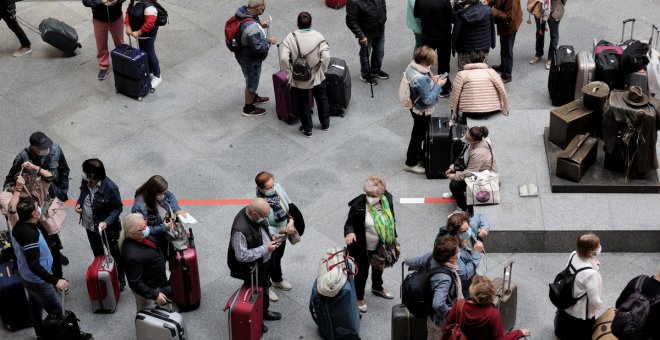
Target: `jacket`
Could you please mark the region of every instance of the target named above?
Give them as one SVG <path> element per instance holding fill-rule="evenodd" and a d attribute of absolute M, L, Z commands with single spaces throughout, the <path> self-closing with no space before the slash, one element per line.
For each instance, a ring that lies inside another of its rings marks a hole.
<path fill-rule="evenodd" d="M 232 224 L 227 257 L 227 263 L 230 270 L 230 276 L 239 279 L 248 280 L 252 268 L 260 258 L 250 262 L 242 262 L 238 260 L 232 242 L 235 233 L 240 233 L 245 237 L 247 245 L 247 249 L 252 249 L 264 246 L 262 235 L 262 230 L 264 227 L 259 226 L 256 222 L 251 220 L 247 214 L 247 208 L 242 208 L 235 217 Z M 265 228 L 265 232 L 270 235 L 269 229 Z"/>
<path fill-rule="evenodd" d="M 458 295 L 456 283 L 454 278 L 446 273 L 441 272 L 433 275 L 429 278 L 430 283 L 433 294 L 432 306 L 434 313 L 432 316 L 433 321 L 438 325 L 443 325 L 447 315 L 457 299 Z M 418 270 L 425 266 L 427 259 L 433 255 L 429 253 L 424 255 L 406 260 L 405 263 L 409 266 L 409 270 Z M 444 265 L 439 263 L 433 258 L 430 263 L 429 270 Z"/>
<path fill-rule="evenodd" d="M 561 20 L 564 14 L 564 6 L 566 2 L 566 0 L 551 0 L 551 14 L 550 14 L 554 20 L 559 21 Z"/>
<path fill-rule="evenodd" d="M 330 60 L 329 46 L 322 34 L 314 30 L 308 29 L 296 31 L 287 35 L 280 46 L 279 61 L 281 67 L 288 74 L 289 82 L 292 86 L 301 89 L 310 89 L 319 84 L 325 79 L 325 72 L 327 71 Z M 292 79 L 292 61 L 296 59 L 299 54 L 306 55 L 306 59 L 312 75 L 311 79 L 307 81 L 300 81 Z M 293 34 L 295 33 L 298 43 L 297 45 Z M 297 49 L 299 44 L 301 52 Z"/>
<path fill-rule="evenodd" d="M 356 38 L 361 39 L 365 37 L 372 38 L 379 37 L 384 34 L 385 27 L 385 23 L 387 19 L 387 13 L 385 0 L 348 0 L 346 7 L 346 26 L 352 31 Z"/>
<path fill-rule="evenodd" d="M 92 9 L 93 18 L 96 20 L 107 23 L 111 23 L 117 20 L 122 18 L 122 5 L 126 0 L 116 0 L 116 3 L 114 5 L 110 6 L 103 5 L 101 0 L 82 0 L 83 5 L 87 7 L 91 7 Z"/>
<path fill-rule="evenodd" d="M 499 310 L 491 304 L 484 306 L 479 305 L 466 301 L 463 306 L 462 313 L 462 317 L 461 330 L 468 339 L 491 340 L 517 340 L 523 337 L 522 331 L 518 329 L 513 330 L 508 333 L 504 330 Z M 458 313 L 457 308 L 457 304 L 455 304 L 447 316 L 445 327 L 449 325 L 457 322 Z M 442 338 L 444 340 L 449 339 L 450 334 L 446 328 Z"/>
<path fill-rule="evenodd" d="M 141 213 L 146 221 L 147 219 L 147 224 L 151 229 L 151 234 L 160 234 L 165 232 L 167 228 L 164 223 L 163 217 L 161 216 L 160 212 L 150 210 L 141 196 L 136 196 L 133 205 L 131 209 L 131 213 Z M 173 193 L 166 191 L 164 200 L 156 203 L 166 212 L 170 213 L 170 207 L 172 212 L 177 212 L 180 208 L 177 200 Z"/>
<path fill-rule="evenodd" d="M 467 170 L 456 172 L 456 180 L 464 181 L 465 178 L 471 176 L 472 173 L 487 170 L 491 170 L 497 173 L 497 167 L 490 143 L 488 138 L 483 138 L 474 148 L 470 148 L 467 164 Z"/>
<path fill-rule="evenodd" d="M 356 259 L 356 263 L 361 261 L 357 259 L 368 259 L 368 254 L 366 240 L 365 222 L 366 212 L 367 214 L 366 206 L 367 202 L 365 194 L 361 194 L 348 203 L 349 211 L 347 219 L 344 226 L 344 236 L 353 233 L 356 235 L 356 239 L 348 248 L 350 255 Z M 393 217 L 395 217 L 394 210 L 394 204 L 392 195 L 386 190 L 384 194 L 389 202 Z M 395 238 L 397 236 L 395 227 Z"/>
<path fill-rule="evenodd" d="M 166 276 L 165 262 L 165 258 L 159 250 L 130 238 L 126 238 L 121 249 L 122 263 L 130 288 L 137 294 L 146 299 L 156 299 L 159 294 L 158 288 L 170 286 Z M 156 243 L 149 235 L 152 242 Z"/>
<path fill-rule="evenodd" d="M 406 78 L 410 83 L 410 95 L 413 102 L 413 113 L 422 114 L 430 116 L 434 111 L 439 99 L 439 95 L 442 89 L 432 78 L 430 73 L 427 74 L 423 73 L 422 66 L 418 64 L 416 64 L 413 59 L 406 69 L 405 74 Z"/>
<path fill-rule="evenodd" d="M 422 21 L 421 22 L 422 30 L 421 35 L 424 40 L 450 42 L 452 37 L 452 24 L 454 21 L 454 14 L 450 0 L 416 0 L 414 10 L 414 16 Z"/>
<path fill-rule="evenodd" d="M 17 261 L 20 276 L 25 281 L 38 284 L 46 282 L 52 284 L 56 284 L 58 280 L 52 273 L 52 268 L 53 260 L 51 252 L 42 232 L 38 229 L 37 225 L 22 221 L 18 221 L 12 231 L 12 243 Z"/>
<path fill-rule="evenodd" d="M 493 16 L 489 7 L 480 3 L 469 6 L 464 10 L 457 13 L 455 19 L 452 35 L 452 52 L 467 53 L 474 51 L 484 51 L 486 54 L 490 48 L 495 48 L 496 44 L 496 34 Z"/>
<path fill-rule="evenodd" d="M 117 232 L 121 230 L 121 223 L 119 217 L 122 211 L 123 206 L 119 190 L 117 186 L 111 179 L 107 177 L 100 182 L 100 186 L 93 198 L 92 204 L 92 213 L 95 229 L 98 229 L 99 222 L 105 222 L 110 230 Z M 84 202 L 86 198 L 90 193 L 87 180 L 81 180 L 80 195 L 76 203 L 84 208 Z"/>
<path fill-rule="evenodd" d="M 460 112 L 479 113 L 484 112 L 502 111 L 508 114 L 508 99 L 504 85 L 501 78 L 496 71 L 490 68 L 484 63 L 474 63 L 465 65 L 464 70 L 458 72 L 454 79 L 450 101 L 450 110 L 455 113 Z"/>
<path fill-rule="evenodd" d="M 267 57 L 271 42 L 267 38 L 265 31 L 261 25 L 259 17 L 251 13 L 245 5 L 237 9 L 235 16 L 240 20 L 248 18 L 253 19 L 242 23 L 239 28 L 240 43 L 240 47 L 236 54 L 236 58 L 241 58 L 251 60 L 263 61 Z"/>
<path fill-rule="evenodd" d="M 573 290 L 573 294 L 575 298 L 587 294 L 583 298 L 579 299 L 574 305 L 564 310 L 568 314 L 575 318 L 584 320 L 591 319 L 595 317 L 602 304 L 602 291 L 603 293 L 602 278 L 599 269 L 599 262 L 594 259 L 583 259 L 576 255 L 572 259 L 572 266 L 577 270 L 586 267 L 594 268 L 584 270 L 578 273 L 575 278 Z M 572 257 L 577 252 L 573 251 L 571 254 Z M 568 266 L 568 260 L 566 265 Z"/>
<path fill-rule="evenodd" d="M 28 147 L 19 153 L 14 160 L 11 168 L 6 178 L 3 186 L 5 187 L 13 185 L 15 181 L 14 176 L 20 172 L 21 166 L 25 161 L 29 161 L 34 164 L 50 171 L 53 175 L 53 179 L 49 189 L 49 196 L 56 197 L 63 201 L 68 201 L 69 175 L 70 170 L 65 157 L 59 145 L 53 143 L 49 149 L 49 154 L 46 156 L 40 156 L 35 153 Z"/>
<path fill-rule="evenodd" d="M 410 28 L 412 32 L 416 35 L 422 34 L 421 33 L 421 20 L 415 17 L 414 14 L 414 9 L 416 0 L 407 0 L 406 17 L 407 27 Z"/>
<path fill-rule="evenodd" d="M 490 0 L 490 4 L 492 7 L 492 13 L 495 18 L 495 22 L 497 25 L 497 33 L 502 36 L 510 35 L 517 32 L 523 20 L 523 14 L 519 0 Z"/>
<path fill-rule="evenodd" d="M 141 31 L 142 33 L 138 39 L 146 39 L 156 34 L 158 30 L 158 26 L 155 24 L 156 22 L 158 12 L 152 2 L 144 0 L 136 0 L 133 5 L 128 5 L 125 21 L 125 25 L 130 26 L 133 31 Z"/>
<path fill-rule="evenodd" d="M 620 308 L 623 303 L 635 292 L 635 287 L 638 279 L 642 279 L 645 280 L 641 288 L 641 292 L 645 297 L 660 299 L 660 281 L 658 281 L 657 277 L 642 275 L 635 278 L 628 283 L 617 300 L 616 301 L 615 308 Z M 650 339 L 660 339 L 660 322 L 653 322 L 653 320 L 660 320 L 660 303 L 656 303 L 655 305 L 651 306 L 645 325 L 642 326 L 642 333 Z"/>

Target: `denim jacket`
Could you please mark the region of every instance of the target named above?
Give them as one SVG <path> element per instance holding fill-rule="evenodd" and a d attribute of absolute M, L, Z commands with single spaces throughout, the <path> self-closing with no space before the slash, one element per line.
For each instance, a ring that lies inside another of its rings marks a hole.
<path fill-rule="evenodd" d="M 411 98 L 413 102 L 413 110 L 422 110 L 434 107 L 438 103 L 440 91 L 443 89 L 433 81 L 430 74 L 423 74 L 414 67 L 414 60 L 408 66 L 405 72 L 406 78 L 410 82 L 411 92 Z"/>
<path fill-rule="evenodd" d="M 119 217 L 123 209 L 120 193 L 118 187 L 111 179 L 107 177 L 101 181 L 99 189 L 93 198 L 92 207 L 92 213 L 95 229 L 97 229 L 100 222 L 105 222 L 110 230 L 119 231 L 121 230 L 121 225 Z M 77 205 L 80 205 L 84 210 L 84 201 L 90 193 L 87 180 L 81 180 L 80 195 L 77 201 Z"/>
<path fill-rule="evenodd" d="M 433 321 L 438 325 L 443 325 L 449 311 L 456 301 L 458 296 L 457 287 L 452 277 L 444 273 L 438 273 L 433 275 L 429 278 L 433 294 L 432 306 L 434 313 L 432 316 Z M 405 260 L 405 263 L 409 266 L 409 270 L 418 270 L 422 268 L 426 265 L 426 262 L 432 254 L 428 252 L 427 254 L 417 257 Z M 442 265 L 440 264 L 433 258 L 430 264 L 429 270 Z"/>
<path fill-rule="evenodd" d="M 167 230 L 162 217 L 158 211 L 154 212 L 149 210 L 146 204 L 141 196 L 136 196 L 131 211 L 133 213 L 141 213 L 146 220 L 152 234 L 158 234 L 163 233 Z M 174 212 L 181 210 L 175 196 L 170 191 L 166 191 L 164 200 L 157 202 L 159 206 L 169 213 L 171 206 L 171 211 Z"/>

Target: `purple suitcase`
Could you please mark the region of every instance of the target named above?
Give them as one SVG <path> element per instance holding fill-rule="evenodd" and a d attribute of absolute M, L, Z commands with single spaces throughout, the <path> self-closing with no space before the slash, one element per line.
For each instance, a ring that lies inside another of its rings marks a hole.
<path fill-rule="evenodd" d="M 276 112 L 279 119 L 289 124 L 293 124 L 299 116 L 300 111 L 297 106 L 292 94 L 291 87 L 288 83 L 288 78 L 286 72 L 281 70 L 273 74 L 273 84 L 275 96 L 276 108 Z M 313 109 L 314 105 L 314 100 L 312 91 L 309 91 L 309 97 L 310 109 Z"/>
<path fill-rule="evenodd" d="M 123 44 L 111 51 L 112 66 L 114 73 L 116 91 L 139 101 L 144 97 L 151 92 L 151 85 L 149 73 L 148 58 L 146 52 L 126 44 Z"/>

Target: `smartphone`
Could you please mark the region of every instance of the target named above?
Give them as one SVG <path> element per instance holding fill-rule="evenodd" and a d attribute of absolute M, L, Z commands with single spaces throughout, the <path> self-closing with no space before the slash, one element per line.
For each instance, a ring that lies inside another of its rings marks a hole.
<path fill-rule="evenodd" d="M 448 72 L 446 72 L 442 74 L 439 76 L 439 78 L 445 80 L 443 79 L 447 79 L 448 75 Z"/>

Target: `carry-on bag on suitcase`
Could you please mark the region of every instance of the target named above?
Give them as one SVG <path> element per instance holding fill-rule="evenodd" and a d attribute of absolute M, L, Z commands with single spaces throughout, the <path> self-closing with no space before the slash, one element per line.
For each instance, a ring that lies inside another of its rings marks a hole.
<path fill-rule="evenodd" d="M 594 329 L 592 336 L 592 340 L 614 340 L 618 339 L 612 332 L 612 322 L 614 318 L 616 309 L 612 307 L 608 309 L 597 319 L 595 324 Z"/>
<path fill-rule="evenodd" d="M 425 164 L 426 175 L 428 179 L 446 178 L 445 173 L 458 155 L 462 150 L 463 144 L 460 140 L 463 136 L 467 128 L 465 125 L 459 124 L 449 127 L 449 118 L 443 117 L 431 117 L 429 121 L 429 127 L 424 144 Z"/>
<path fill-rule="evenodd" d="M 82 47 L 78 40 L 78 36 L 76 30 L 67 24 L 57 19 L 51 18 L 47 18 L 42 21 L 39 26 L 39 31 L 43 41 L 57 48 L 63 52 L 68 56 L 74 55 L 75 50 Z"/>
<path fill-rule="evenodd" d="M 180 313 L 172 311 L 172 306 L 170 302 L 170 308 L 169 310 L 159 306 L 153 309 L 147 310 L 142 310 L 137 313 L 135 320 L 136 336 L 137 340 L 184 340 L 188 339 L 185 323 L 183 317 Z"/>
<path fill-rule="evenodd" d="M 184 250 L 174 250 L 173 258 L 169 262 L 169 266 L 171 274 L 169 280 L 171 288 L 173 300 L 177 303 L 181 311 L 190 311 L 198 308 L 201 300 L 201 288 L 199 274 L 198 260 L 192 229 L 189 229 L 189 246 Z"/>
<path fill-rule="evenodd" d="M 325 0 L 325 2 L 326 6 L 335 9 L 339 9 L 345 6 L 346 6 L 347 0 Z"/>
<path fill-rule="evenodd" d="M 350 102 L 351 96 L 351 78 L 349 70 L 345 60 L 332 56 L 327 70 L 325 74 L 326 78 L 326 90 L 330 111 L 330 115 L 335 116 L 345 116 L 345 111 Z"/>
<path fill-rule="evenodd" d="M 649 86 L 648 78 L 648 74 L 646 69 L 640 69 L 639 71 L 631 73 L 626 74 L 624 77 L 624 84 L 623 89 L 626 90 L 633 86 L 639 86 L 645 93 L 649 93 L 648 84 Z"/>
<path fill-rule="evenodd" d="M 114 49 L 111 53 L 112 66 L 114 75 L 116 91 L 125 95 L 141 101 L 145 96 L 151 92 L 151 82 L 149 72 L 148 58 L 147 53 L 135 47 L 132 47 L 130 36 L 129 39 L 129 45 L 125 44 Z"/>
<path fill-rule="evenodd" d="M 50 314 L 43 320 L 42 327 L 42 340 L 76 340 L 81 339 L 81 332 L 76 315 L 71 311 L 65 309 L 65 296 L 64 292 L 61 292 L 61 296 L 62 310 Z"/>
<path fill-rule="evenodd" d="M 294 123 L 301 113 L 301 111 L 298 107 L 297 102 L 293 96 L 291 88 L 288 82 L 288 74 L 283 70 L 278 71 L 272 75 L 276 106 L 276 111 L 278 119 L 283 121 L 290 125 Z M 309 92 L 309 103 L 310 109 L 314 108 L 314 99 L 311 89 Z"/>
<path fill-rule="evenodd" d="M 494 279 L 492 282 L 496 289 L 496 296 L 494 304 L 499 310 L 502 322 L 505 330 L 510 331 L 514 328 L 516 322 L 517 304 L 517 285 L 511 281 L 511 274 L 513 261 L 510 260 L 504 264 L 503 277 Z"/>
<path fill-rule="evenodd" d="M 11 262 L 0 264 L 0 317 L 6 329 L 13 332 L 31 326 L 27 296 L 20 278 L 19 273 L 16 267 L 16 262 Z"/>
<path fill-rule="evenodd" d="M 357 306 L 357 301 L 353 276 L 349 274 L 345 284 L 335 297 L 329 297 L 319 294 L 317 287 L 317 282 L 315 279 L 312 289 L 309 305 L 311 316 L 319 328 L 319 332 L 324 339 L 333 340 L 356 340 L 360 339 L 360 313 Z"/>
<path fill-rule="evenodd" d="M 410 312 L 403 303 L 403 294 L 404 270 L 405 261 L 402 261 L 401 274 L 402 281 L 402 286 L 400 291 L 400 295 L 402 299 L 402 303 L 392 306 L 391 329 L 391 340 L 424 340 L 428 337 L 426 323 L 427 317 L 417 317 Z"/>
<path fill-rule="evenodd" d="M 261 338 L 263 327 L 263 303 L 264 295 L 263 288 L 259 287 L 257 283 L 259 278 L 257 269 L 255 265 L 251 274 L 251 285 L 242 285 L 237 291 L 232 294 L 223 311 L 228 311 L 229 339 L 234 340 L 257 340 Z"/>
<path fill-rule="evenodd" d="M 577 75 L 576 54 L 572 45 L 561 45 L 556 51 L 554 55 L 549 73 L 548 84 L 549 95 L 553 106 L 560 106 L 572 101 L 575 95 L 575 86 Z"/>
<path fill-rule="evenodd" d="M 104 255 L 95 257 L 94 261 L 88 268 L 86 274 L 86 281 L 88 293 L 92 304 L 93 311 L 97 313 L 113 313 L 116 309 L 120 294 L 120 286 L 118 278 L 117 267 L 115 260 L 109 253 L 109 245 L 106 233 L 99 230 L 104 248 Z"/>
<path fill-rule="evenodd" d="M 578 53 L 576 58 L 577 66 L 577 78 L 575 87 L 575 91 L 574 100 L 582 98 L 582 88 L 590 82 L 594 81 L 595 67 L 595 62 L 592 53 L 587 51 L 583 51 Z"/>

